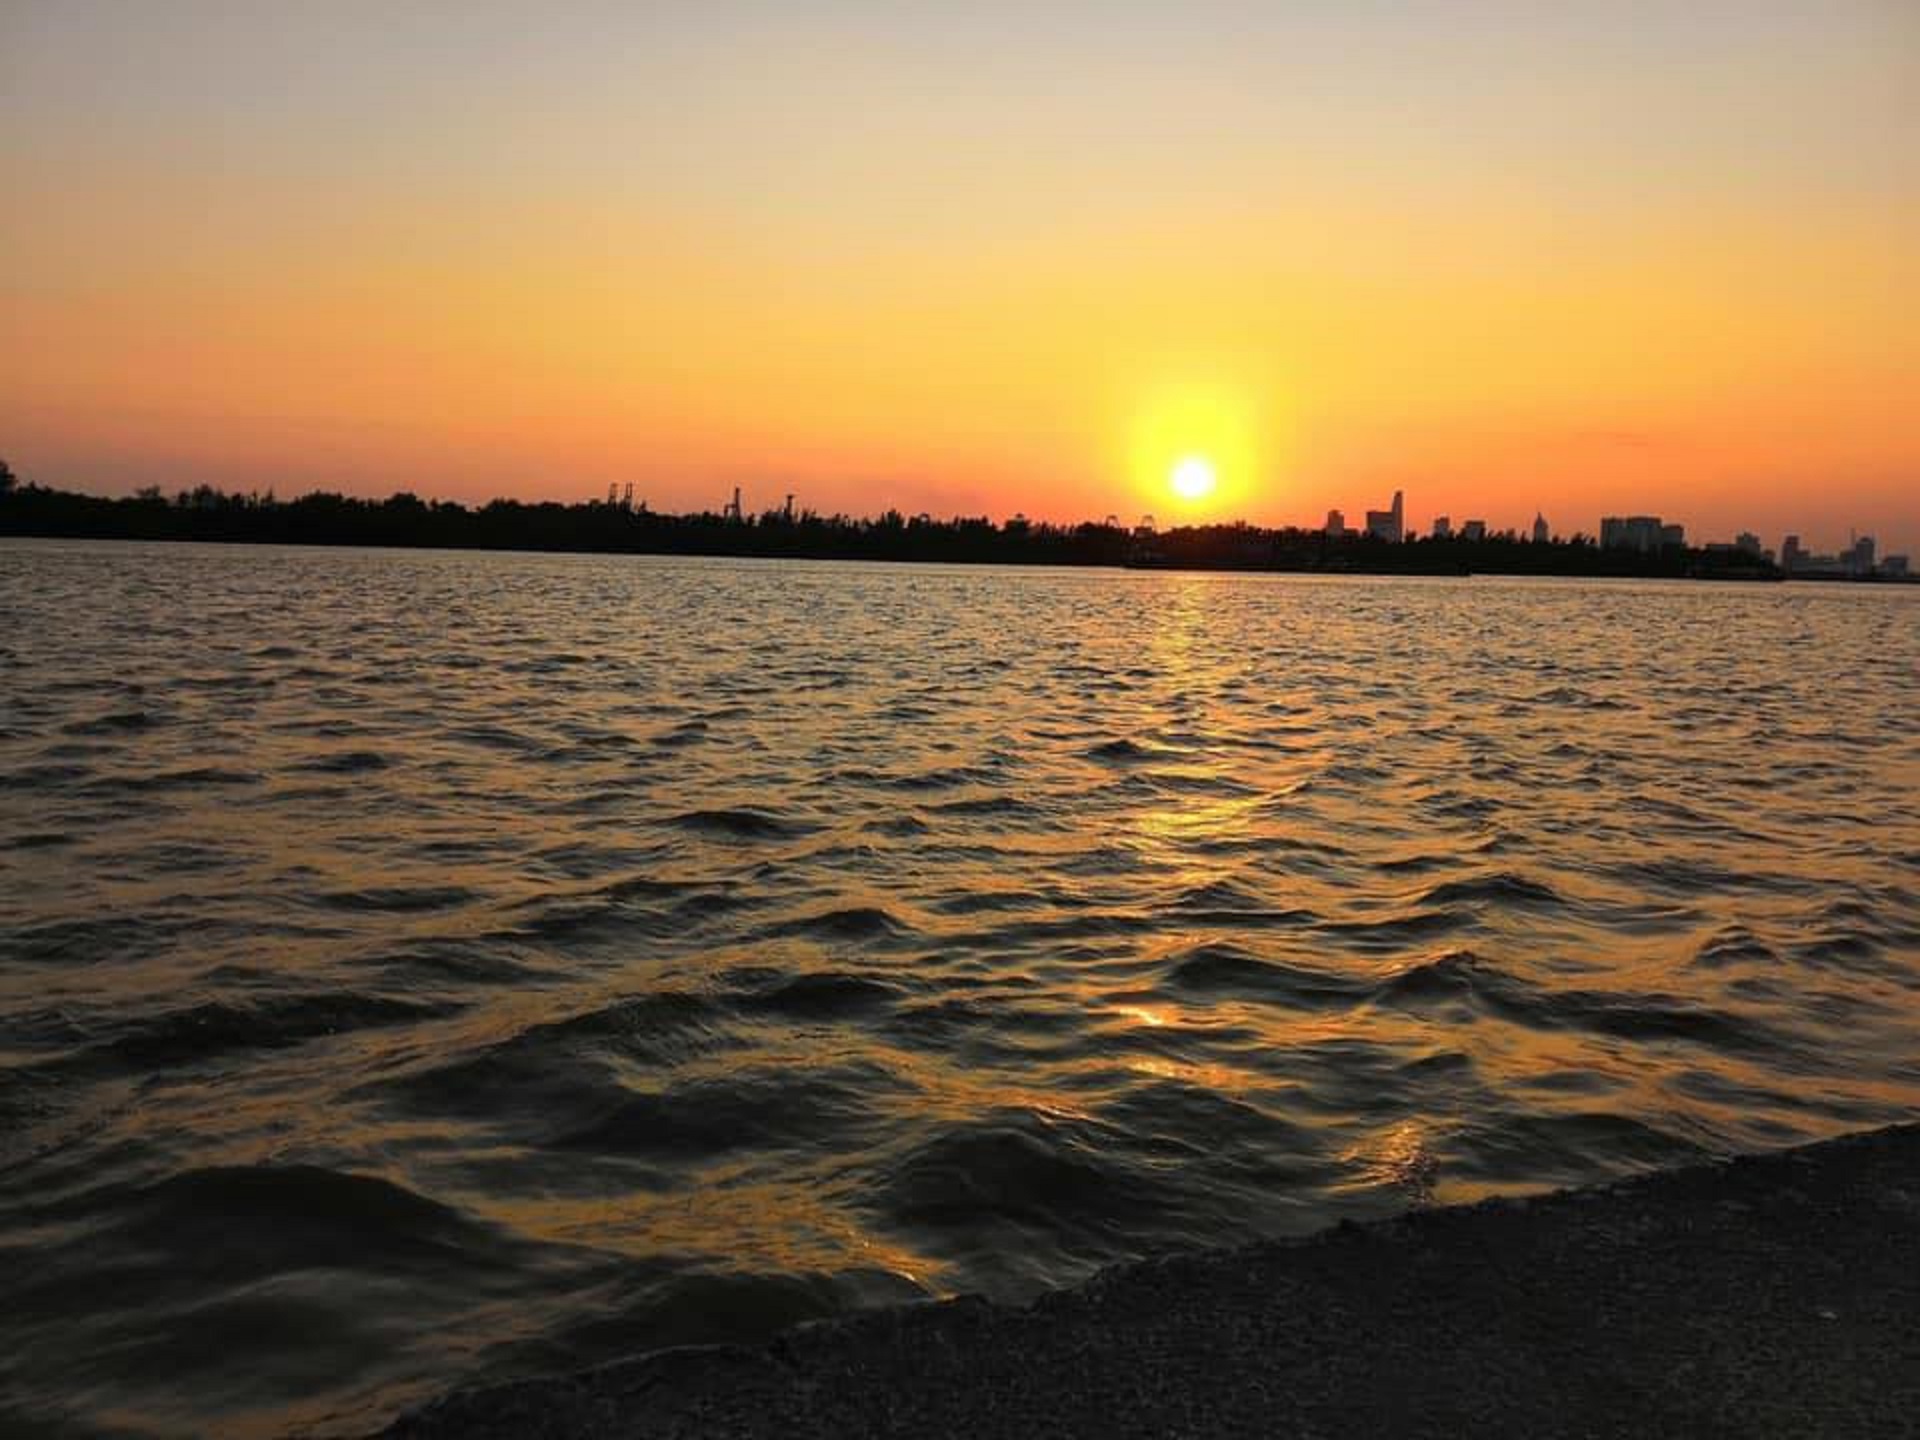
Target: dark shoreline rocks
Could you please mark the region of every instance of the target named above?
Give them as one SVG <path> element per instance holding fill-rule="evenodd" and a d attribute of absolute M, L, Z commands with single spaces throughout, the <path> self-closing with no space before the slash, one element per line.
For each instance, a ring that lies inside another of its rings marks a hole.
<path fill-rule="evenodd" d="M 1860 1436 L 1920 1434 L 1920 1125 L 1904 1125 L 1783 1151 L 1540 1197 L 1418 1212 L 1373 1225 L 1343 1225 L 1309 1238 L 1124 1265 L 1022 1308 L 964 1299 L 863 1313 L 798 1328 L 766 1344 L 666 1351 L 579 1374 L 453 1394 L 400 1418 L 388 1437 L 921 1436 L 1407 1436 Z"/>

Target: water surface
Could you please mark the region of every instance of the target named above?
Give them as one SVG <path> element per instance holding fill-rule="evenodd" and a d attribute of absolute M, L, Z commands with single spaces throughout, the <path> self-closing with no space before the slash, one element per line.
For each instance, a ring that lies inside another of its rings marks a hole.
<path fill-rule="evenodd" d="M 970 1290 L 1018 1298 L 1133 1255 L 1289 1233 L 1416 1205 L 1565 1184 L 1920 1115 L 1920 592 L 1876 587 L 1363 579 L 4 542 L 0 574 L 0 1429 L 161 1434 L 362 1431 L 449 1384 L 581 1365 L 656 1345 L 739 1337 L 847 1307 Z"/>

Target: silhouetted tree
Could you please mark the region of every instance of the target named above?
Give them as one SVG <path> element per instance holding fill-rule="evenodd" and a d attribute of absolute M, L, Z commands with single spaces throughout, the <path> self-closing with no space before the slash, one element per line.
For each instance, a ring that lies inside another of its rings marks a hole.
<path fill-rule="evenodd" d="M 152 485 L 122 500 L 18 484 L 0 463 L 0 534 L 291 543 L 953 562 L 1458 575 L 1472 572 L 1765 578 L 1780 573 L 1766 562 L 1734 553 L 1670 548 L 1653 554 L 1597 548 L 1585 535 L 1539 545 L 1514 533 L 1472 541 L 1457 536 L 1390 544 L 1368 535 L 1331 537 L 1318 529 L 1266 529 L 1241 523 L 1131 532 L 1112 522 L 1062 525 L 1016 516 L 1001 526 L 982 516 L 940 519 L 890 510 L 875 518 L 770 511 L 736 520 L 712 512 L 674 515 L 595 500 L 573 505 L 500 499 L 474 509 L 453 501 L 426 501 L 408 491 L 377 501 L 318 491 L 287 501 L 252 495 L 227 495 L 205 484 L 169 498 Z"/>

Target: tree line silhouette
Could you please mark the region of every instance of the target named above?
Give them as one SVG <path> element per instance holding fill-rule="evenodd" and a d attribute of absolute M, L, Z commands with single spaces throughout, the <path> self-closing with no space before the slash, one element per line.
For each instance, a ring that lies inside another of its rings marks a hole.
<path fill-rule="evenodd" d="M 1509 531 L 1477 540 L 1424 538 L 1394 545 L 1366 535 L 1337 536 L 1298 527 L 1264 528 L 1241 523 L 1182 526 L 1164 530 L 1090 522 L 1066 525 L 1014 518 L 906 516 L 892 509 L 874 518 L 777 509 L 757 514 L 706 512 L 671 514 L 613 500 L 569 504 L 498 499 L 473 507 L 402 492 L 380 501 L 318 490 L 288 501 L 272 495 L 229 493 L 204 485 L 167 495 L 152 486 L 127 497 L 104 497 L 24 484 L 0 461 L 0 535 L 145 540 L 1017 564 L 1427 574 L 1504 573 L 1774 578 L 1780 572 L 1768 562 L 1722 552 L 1673 546 L 1654 554 L 1600 548 L 1586 535 L 1538 543 Z"/>

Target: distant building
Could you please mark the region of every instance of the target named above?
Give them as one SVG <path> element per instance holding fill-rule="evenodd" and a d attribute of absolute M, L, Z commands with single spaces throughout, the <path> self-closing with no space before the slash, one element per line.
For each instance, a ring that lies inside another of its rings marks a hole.
<path fill-rule="evenodd" d="M 1860 536 L 1842 558 L 1849 574 L 1864 575 L 1871 574 L 1875 567 L 1876 544 L 1873 536 Z"/>
<path fill-rule="evenodd" d="M 1480 542 L 1485 540 L 1487 532 L 1485 520 L 1470 519 L 1463 522 L 1460 533 L 1462 539 L 1471 542 Z"/>
<path fill-rule="evenodd" d="M 1881 573 L 1891 577 L 1905 578 L 1909 574 L 1910 568 L 1909 556 L 1903 554 L 1889 554 L 1880 564 Z"/>
<path fill-rule="evenodd" d="M 1787 535 L 1784 539 L 1780 554 L 1780 563 L 1783 570 L 1790 574 L 1803 563 L 1807 553 L 1802 549 L 1798 535 Z"/>
<path fill-rule="evenodd" d="M 1659 517 L 1642 515 L 1626 517 L 1604 517 L 1601 522 L 1600 546 L 1605 549 L 1629 549 L 1652 554 L 1667 545 L 1684 545 L 1684 529 L 1680 525 L 1665 525 Z"/>
<path fill-rule="evenodd" d="M 1435 518 L 1432 525 L 1432 539 L 1445 540 L 1451 538 L 1452 532 L 1450 517 L 1442 515 Z"/>
<path fill-rule="evenodd" d="M 1842 575 L 1848 573 L 1851 552 L 1840 555 L 1826 555 L 1801 551 L 1797 557 L 1791 573 L 1806 575 Z"/>
<path fill-rule="evenodd" d="M 1403 492 L 1396 490 L 1389 510 L 1383 511 L 1367 510 L 1366 515 L 1366 531 L 1370 536 L 1392 543 L 1400 543 L 1404 537 Z"/>
<path fill-rule="evenodd" d="M 1347 533 L 1343 512 L 1336 508 L 1328 510 L 1325 528 L 1325 533 L 1331 538 L 1343 538 Z"/>
<path fill-rule="evenodd" d="M 1654 517 L 1602 517 L 1600 532 L 1602 549 L 1649 549 L 1657 544 L 1658 520 Z"/>
<path fill-rule="evenodd" d="M 1749 557 L 1757 559 L 1763 555 L 1763 548 L 1759 537 L 1751 532 L 1742 531 L 1737 535 L 1734 543 L 1736 550 Z"/>
<path fill-rule="evenodd" d="M 1531 537 L 1534 544 L 1548 544 L 1551 538 L 1549 524 L 1537 510 L 1532 527 Z"/>

